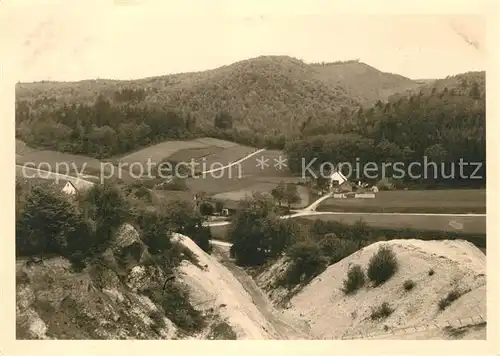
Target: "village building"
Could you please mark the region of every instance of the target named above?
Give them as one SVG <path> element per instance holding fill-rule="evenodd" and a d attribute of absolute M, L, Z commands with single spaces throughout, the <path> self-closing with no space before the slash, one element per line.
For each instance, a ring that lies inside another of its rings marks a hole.
<path fill-rule="evenodd" d="M 68 195 L 75 195 L 79 192 L 82 192 L 87 190 L 93 185 L 89 183 L 81 180 L 76 180 L 72 182 L 71 181 L 67 181 L 64 185 L 61 190 L 64 193 Z"/>
<path fill-rule="evenodd" d="M 348 178 L 339 171 L 334 171 L 329 177 L 329 190 L 336 193 L 344 193 L 351 192 L 355 190 L 355 184 L 354 184 L 346 179 Z"/>

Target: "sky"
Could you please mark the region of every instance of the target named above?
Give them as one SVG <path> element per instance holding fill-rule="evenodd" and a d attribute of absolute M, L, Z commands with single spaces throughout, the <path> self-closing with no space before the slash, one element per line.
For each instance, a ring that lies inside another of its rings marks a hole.
<path fill-rule="evenodd" d="M 447 14 L 434 15 L 443 11 L 421 0 L 417 3 L 428 6 L 397 12 L 397 2 L 387 7 L 395 10 L 390 15 L 380 0 L 368 2 L 352 0 L 348 3 L 336 0 L 330 0 L 331 6 L 319 1 L 300 2 L 290 1 L 282 6 L 270 6 L 281 1 L 211 0 L 202 1 L 188 0 L 177 1 L 161 0 L 36 0 L 4 0 L 0 17 L 0 38 L 3 50 L 10 54 L 10 63 L 16 66 L 16 80 L 24 82 L 47 80 L 69 81 L 95 78 L 132 79 L 174 73 L 205 70 L 262 55 L 288 55 L 310 62 L 328 62 L 340 60 L 358 59 L 380 70 L 399 74 L 415 79 L 439 78 L 472 70 L 484 70 L 486 63 L 484 2 L 453 0 L 453 6 L 445 6 Z M 443 0 L 434 3 L 447 3 Z"/>

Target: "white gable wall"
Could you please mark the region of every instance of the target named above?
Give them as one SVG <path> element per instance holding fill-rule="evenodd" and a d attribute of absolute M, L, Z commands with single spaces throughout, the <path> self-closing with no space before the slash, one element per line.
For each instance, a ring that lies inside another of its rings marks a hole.
<path fill-rule="evenodd" d="M 347 179 L 342 173 L 338 172 L 334 172 L 330 177 L 331 185 L 335 180 L 337 183 L 337 185 L 341 185 L 343 183 L 347 181 Z"/>
<path fill-rule="evenodd" d="M 63 187 L 62 191 L 67 194 L 74 195 L 76 192 L 76 190 L 74 186 L 69 182 L 68 181 L 64 187 Z"/>

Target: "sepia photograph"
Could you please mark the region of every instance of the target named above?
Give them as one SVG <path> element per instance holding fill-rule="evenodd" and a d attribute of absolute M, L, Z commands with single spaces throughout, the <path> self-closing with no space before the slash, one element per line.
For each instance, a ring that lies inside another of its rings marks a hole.
<path fill-rule="evenodd" d="M 2 28 L 17 29 L 1 40 L 19 52 L 15 92 L 15 200 L 15 338 L 19 340 L 487 340 L 486 209 L 486 18 L 479 14 L 394 14 L 276 13 L 233 11 L 237 4 L 207 3 L 191 13 L 174 12 L 169 1 L 55 1 L 10 5 L 10 17 L 2 17 Z"/>

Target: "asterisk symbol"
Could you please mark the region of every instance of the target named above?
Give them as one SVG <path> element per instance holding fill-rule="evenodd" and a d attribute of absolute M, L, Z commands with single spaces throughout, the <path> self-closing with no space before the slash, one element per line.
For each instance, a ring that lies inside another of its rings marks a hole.
<path fill-rule="evenodd" d="M 279 158 L 274 158 L 275 163 L 274 166 L 276 168 L 280 169 L 280 170 L 286 167 L 287 167 L 287 163 L 286 165 L 287 160 L 286 158 L 282 158 L 282 156 L 277 157 Z"/>
<path fill-rule="evenodd" d="M 264 169 L 264 168 L 269 166 L 269 164 L 267 163 L 269 159 L 264 157 L 265 156 L 261 156 L 259 160 L 259 158 L 256 159 L 257 162 L 256 167 L 259 167 L 260 169 Z"/>

